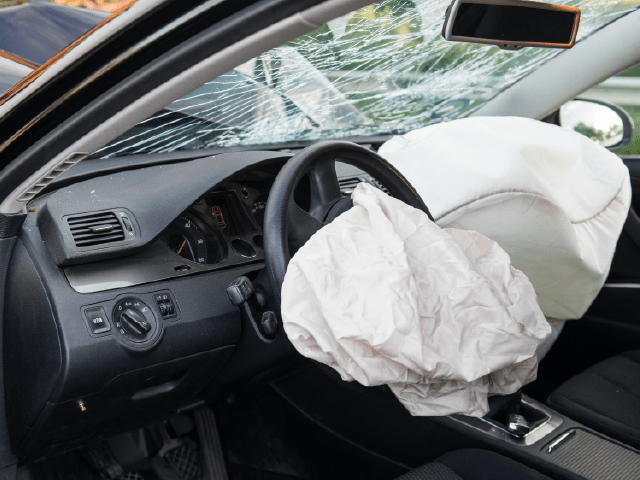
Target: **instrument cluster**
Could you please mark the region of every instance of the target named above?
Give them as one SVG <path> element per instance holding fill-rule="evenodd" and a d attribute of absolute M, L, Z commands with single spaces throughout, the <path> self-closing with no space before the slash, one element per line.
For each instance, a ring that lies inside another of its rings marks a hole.
<path fill-rule="evenodd" d="M 219 189 L 206 195 L 195 203 L 185 212 L 171 223 L 161 236 L 163 243 L 176 255 L 190 263 L 205 264 L 217 264 L 225 261 L 231 254 L 246 259 L 262 258 L 264 217 L 270 184 L 264 185 L 263 181 L 254 186 L 241 183 L 227 182 Z"/>

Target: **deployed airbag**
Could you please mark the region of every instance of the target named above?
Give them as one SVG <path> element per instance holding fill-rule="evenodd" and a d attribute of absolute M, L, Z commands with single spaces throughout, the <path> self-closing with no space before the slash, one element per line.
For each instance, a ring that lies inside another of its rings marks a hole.
<path fill-rule="evenodd" d="M 476 232 L 453 229 L 442 230 L 425 213 L 389 196 L 368 184 L 360 183 L 352 195 L 354 207 L 317 232 L 291 259 L 282 288 L 282 316 L 285 331 L 296 349 L 304 355 L 334 368 L 346 382 L 355 380 L 366 386 L 387 384 L 412 415 L 447 415 L 457 413 L 480 416 L 488 412 L 487 395 L 512 393 L 535 378 L 537 367 L 536 350 L 550 335 L 551 329 L 539 307 L 533 287 L 525 275 L 511 266 L 509 256 L 493 241 Z"/>
<path fill-rule="evenodd" d="M 631 201 L 631 188 L 628 170 L 619 157 L 583 135 L 554 125 L 520 117 L 471 117 L 426 127 L 391 138 L 378 151 L 407 178 L 421 196 L 439 226 L 477 231 L 497 242 L 509 255 L 514 266 L 525 273 L 535 288 L 541 308 L 547 317 L 564 320 L 581 318 L 602 287 L 608 274 L 618 238 L 625 222 Z"/>

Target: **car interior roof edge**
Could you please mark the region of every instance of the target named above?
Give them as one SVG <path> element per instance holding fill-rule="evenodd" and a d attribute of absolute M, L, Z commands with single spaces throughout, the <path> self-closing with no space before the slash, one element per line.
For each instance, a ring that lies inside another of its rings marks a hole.
<path fill-rule="evenodd" d="M 35 80 L 3 104 L 1 109 L 4 113 L 17 105 L 26 97 L 39 88 L 46 82 L 57 75 L 74 62 L 85 55 L 98 45 L 106 41 L 112 36 L 116 35 L 119 31 L 140 16 L 145 14 L 163 2 L 134 2 L 127 10 L 120 13 L 103 26 L 95 31 L 82 42 L 70 50 L 56 62 L 50 66 Z"/>

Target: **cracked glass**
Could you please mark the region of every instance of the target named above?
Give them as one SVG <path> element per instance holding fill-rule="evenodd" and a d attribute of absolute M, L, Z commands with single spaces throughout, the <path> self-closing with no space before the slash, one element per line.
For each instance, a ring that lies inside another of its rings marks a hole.
<path fill-rule="evenodd" d="M 517 51 L 505 51 L 493 46 L 445 41 L 441 34 L 445 11 L 452 0 L 385 0 L 329 22 L 313 32 L 265 53 L 211 81 L 166 107 L 91 156 L 101 158 L 132 154 L 219 147 L 290 145 L 318 140 L 384 136 L 403 133 L 434 123 L 465 117 L 564 50 L 530 47 Z M 640 6 L 640 1 L 590 0 L 556 1 L 552 3 L 578 6 L 582 12 L 577 41 L 581 41 L 598 29 Z"/>

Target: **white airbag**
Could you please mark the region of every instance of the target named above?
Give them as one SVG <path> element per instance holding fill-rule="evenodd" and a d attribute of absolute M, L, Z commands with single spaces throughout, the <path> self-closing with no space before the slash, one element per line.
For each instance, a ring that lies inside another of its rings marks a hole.
<path fill-rule="evenodd" d="M 430 220 L 425 213 L 387 195 L 370 185 L 360 183 L 352 195 L 354 207 L 317 232 L 291 259 L 282 288 L 282 316 L 285 331 L 296 349 L 305 356 L 331 366 L 347 381 L 355 380 L 366 386 L 387 384 L 413 415 L 445 415 L 457 413 L 480 416 L 488 412 L 487 395 L 496 393 L 508 394 L 535 379 L 537 366 L 535 351 L 550 335 L 551 330 L 538 305 L 533 287 L 524 274 L 511 266 L 509 257 L 496 243 L 477 233 L 453 229 L 443 230 Z"/>
<path fill-rule="evenodd" d="M 618 238 L 628 213 L 631 199 L 629 172 L 619 157 L 581 134 L 535 120 L 516 117 L 472 117 L 426 127 L 391 139 L 380 148 L 379 153 L 399 170 L 411 183 L 423 199 L 439 226 L 477 231 L 497 242 L 509 255 L 514 266 L 525 273 L 535 288 L 540 306 L 546 316 L 559 319 L 577 319 L 583 315 L 600 290 L 608 274 Z"/>

